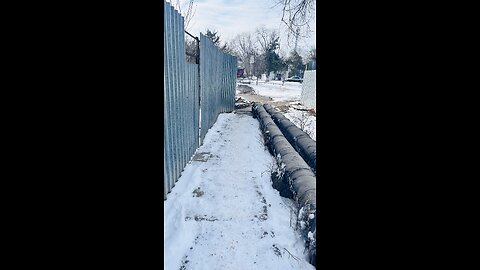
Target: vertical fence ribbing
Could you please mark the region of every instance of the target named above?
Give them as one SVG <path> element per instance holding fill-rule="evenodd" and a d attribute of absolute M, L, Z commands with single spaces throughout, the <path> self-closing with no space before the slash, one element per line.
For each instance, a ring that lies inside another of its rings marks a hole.
<path fill-rule="evenodd" d="M 164 108 L 165 112 L 164 117 L 164 148 L 165 152 L 164 165 L 164 182 L 167 187 L 164 198 L 169 191 L 170 191 L 175 177 L 175 167 L 173 157 L 173 146 L 172 141 L 173 135 L 173 131 L 171 127 L 171 109 L 172 99 L 171 95 L 172 83 L 172 76 L 170 67 L 172 66 L 171 55 L 171 43 L 169 30 L 171 29 L 171 18 L 170 5 L 165 2 L 164 9 L 164 79 Z"/>
<path fill-rule="evenodd" d="M 203 142 L 204 137 L 209 128 L 214 124 L 219 114 L 223 112 L 231 112 L 234 108 L 236 69 L 236 58 L 224 53 L 215 46 L 212 41 L 202 34 L 200 34 L 200 55 L 201 59 L 200 64 L 200 93 L 202 101 L 200 106 L 202 111 L 201 130 L 201 142 Z"/>
<path fill-rule="evenodd" d="M 179 41 L 179 66 L 180 80 L 181 102 L 179 108 L 181 110 L 180 114 L 181 118 L 181 128 L 182 134 L 181 138 L 182 142 L 182 169 L 186 166 L 188 159 L 188 142 L 186 134 L 189 132 L 187 125 L 187 114 L 188 112 L 186 107 L 187 105 L 186 89 L 185 78 L 186 60 L 185 55 L 185 35 L 184 31 L 178 31 Z M 180 20 L 179 26 L 184 30 L 184 19 L 182 16 L 178 16 Z"/>
<path fill-rule="evenodd" d="M 169 90 L 170 96 L 169 104 L 170 112 L 168 116 L 170 119 L 170 124 L 169 128 L 172 135 L 169 143 L 172 150 L 171 156 L 171 160 L 173 168 L 173 177 L 169 183 L 170 189 L 173 187 L 176 178 L 178 174 L 178 169 L 177 156 L 175 147 L 177 134 L 176 129 L 174 123 L 176 120 L 174 115 L 172 118 L 172 114 L 175 114 L 175 105 L 174 103 L 176 98 L 175 91 L 176 86 L 174 68 L 175 64 L 174 59 L 174 52 L 175 50 L 174 45 L 174 41 L 172 32 L 174 31 L 174 16 L 173 7 L 169 5 L 168 13 L 169 27 L 167 30 L 169 31 L 167 35 L 169 43 L 168 45 L 169 49 L 169 66 L 170 86 Z"/>
<path fill-rule="evenodd" d="M 187 63 L 185 57 L 184 18 L 168 3 L 164 0 L 164 108 L 165 112 L 164 119 L 164 200 L 180 176 L 183 169 L 203 140 L 208 130 L 212 127 L 220 113 L 233 111 L 235 85 L 228 83 L 235 80 L 236 68 L 236 59 L 222 52 L 204 35 L 200 34 L 199 54 L 200 64 Z M 202 116 L 200 120 L 200 109 Z"/>
<path fill-rule="evenodd" d="M 173 21 L 173 25 L 172 34 L 174 51 L 171 53 L 174 57 L 174 66 L 173 70 L 175 75 L 174 79 L 175 83 L 174 94 L 175 92 L 174 109 L 174 115 L 175 121 L 174 125 L 175 133 L 175 137 L 174 148 L 178 151 L 175 151 L 177 157 L 175 157 L 178 170 L 176 175 L 175 182 L 177 181 L 180 175 L 182 166 L 182 155 L 181 157 L 182 148 L 180 136 L 181 129 L 180 128 L 180 124 L 179 105 L 181 101 L 180 99 L 179 74 L 179 64 L 178 53 L 179 49 L 178 42 L 178 30 L 179 32 L 178 23 L 178 17 L 172 5 Z"/>

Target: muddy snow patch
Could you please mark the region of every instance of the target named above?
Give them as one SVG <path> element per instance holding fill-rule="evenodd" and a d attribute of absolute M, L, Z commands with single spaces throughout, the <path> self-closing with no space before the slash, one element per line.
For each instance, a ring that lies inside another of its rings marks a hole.
<path fill-rule="evenodd" d="M 239 84 L 238 86 L 237 84 L 237 93 L 240 94 L 255 94 L 255 92 L 253 88 L 251 86 Z"/>
<path fill-rule="evenodd" d="M 193 158 L 193 161 L 197 161 L 206 162 L 212 155 L 208 152 L 199 152 L 195 154 Z"/>

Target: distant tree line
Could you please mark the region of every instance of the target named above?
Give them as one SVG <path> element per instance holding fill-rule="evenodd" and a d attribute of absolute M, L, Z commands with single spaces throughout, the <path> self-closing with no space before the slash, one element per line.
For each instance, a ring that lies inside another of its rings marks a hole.
<path fill-rule="evenodd" d="M 302 75 L 306 65 L 312 60 L 316 60 L 316 47 L 311 47 L 305 60 L 301 57 L 296 49 L 292 50 L 287 56 L 282 57 L 279 52 L 280 45 L 278 32 L 264 27 L 259 27 L 253 33 L 247 32 L 236 36 L 230 43 L 226 42 L 222 43 L 217 30 L 206 29 L 205 35 L 219 48 L 225 52 L 234 55 L 238 58 L 240 65 L 245 69 L 245 73 L 248 77 L 253 75 L 258 77 L 262 74 L 277 73 L 288 71 L 287 76 Z M 293 36 L 297 39 L 300 37 L 307 37 L 300 34 L 300 29 L 305 29 L 308 37 L 308 32 L 310 32 L 310 23 L 315 17 L 315 8 L 316 0 L 273 0 L 278 5 L 282 7 L 282 17 L 281 21 L 287 26 L 288 40 Z M 175 7 L 185 18 L 185 31 L 189 28 L 190 23 L 195 13 L 194 0 L 172 0 Z M 186 55 L 186 60 L 192 63 L 196 63 L 198 59 L 198 45 L 197 41 L 189 37 L 185 39 Z M 181 2 L 187 1 L 186 9 L 181 10 Z"/>
<path fill-rule="evenodd" d="M 253 34 L 249 32 L 237 35 L 231 42 L 222 42 L 221 37 L 216 30 L 206 29 L 205 36 L 211 40 L 215 46 L 224 52 L 233 55 L 237 57 L 241 66 L 245 68 L 244 72 L 246 76 L 255 76 L 259 77 L 263 74 L 278 73 L 288 72 L 287 77 L 296 76 L 294 75 L 302 76 L 305 69 L 305 65 L 312 60 L 316 60 L 316 48 L 311 48 L 305 60 L 294 48 L 287 56 L 282 57 L 279 52 L 280 45 L 278 32 L 264 27 L 258 27 Z M 186 41 L 187 61 L 194 63 L 198 52 L 197 41 L 189 37 Z"/>
<path fill-rule="evenodd" d="M 248 32 L 237 35 L 227 46 L 229 52 L 236 56 L 239 60 L 240 64 L 245 68 L 245 72 L 247 76 L 253 75 L 258 77 L 262 74 L 269 74 L 270 72 L 281 73 L 288 71 L 287 77 L 298 75 L 302 76 L 305 69 L 305 65 L 316 58 L 316 48 L 311 48 L 305 60 L 301 57 L 296 49 L 292 50 L 287 56 L 280 56 L 280 38 L 278 32 L 264 27 L 259 27 L 252 33 Z"/>

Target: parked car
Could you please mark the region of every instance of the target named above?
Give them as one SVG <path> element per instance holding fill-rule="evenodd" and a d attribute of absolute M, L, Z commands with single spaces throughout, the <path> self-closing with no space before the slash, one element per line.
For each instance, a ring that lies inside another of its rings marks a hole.
<path fill-rule="evenodd" d="M 292 76 L 294 77 L 291 77 L 285 80 L 285 81 L 290 82 L 298 82 L 302 83 L 303 81 L 303 79 L 297 76 Z"/>

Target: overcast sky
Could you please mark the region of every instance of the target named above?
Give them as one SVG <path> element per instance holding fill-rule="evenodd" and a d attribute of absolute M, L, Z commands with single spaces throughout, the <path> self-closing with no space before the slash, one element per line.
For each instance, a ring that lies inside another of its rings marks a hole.
<path fill-rule="evenodd" d="M 275 4 L 277 0 L 194 0 L 194 5 L 195 13 L 187 31 L 196 36 L 201 32 L 205 35 L 206 29 L 215 29 L 219 33 L 222 42 L 229 41 L 242 32 L 249 32 L 254 33 L 256 28 L 263 25 L 267 28 L 277 30 L 280 34 L 281 46 L 281 50 L 285 52 L 290 52 L 293 48 L 293 42 L 290 47 L 287 43 L 287 37 L 285 28 L 281 22 L 281 7 L 272 8 Z M 313 32 L 310 38 L 300 40 L 298 46 L 305 51 L 315 46 L 316 28 L 315 21 L 311 25 Z M 188 4 L 188 0 L 180 0 L 181 3 Z M 305 54 L 300 49 L 300 54 Z M 176 0 L 172 0 L 172 5 Z"/>

